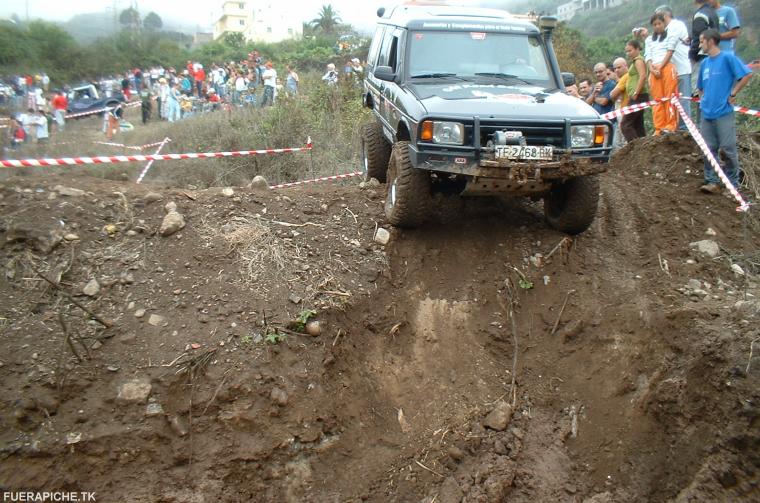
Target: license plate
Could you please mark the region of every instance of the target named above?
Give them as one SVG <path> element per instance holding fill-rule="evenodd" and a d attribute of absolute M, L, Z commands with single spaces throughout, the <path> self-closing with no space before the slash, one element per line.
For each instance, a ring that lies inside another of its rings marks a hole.
<path fill-rule="evenodd" d="M 511 145 L 507 145 L 505 146 L 496 146 L 496 158 L 527 160 L 551 160 L 553 155 L 553 146 L 533 146 Z"/>

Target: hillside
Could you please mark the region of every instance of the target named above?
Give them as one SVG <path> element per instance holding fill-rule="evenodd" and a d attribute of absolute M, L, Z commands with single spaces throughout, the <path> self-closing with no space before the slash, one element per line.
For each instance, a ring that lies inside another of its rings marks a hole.
<path fill-rule="evenodd" d="M 760 476 L 760 356 L 757 207 L 741 215 L 729 198 L 698 193 L 702 158 L 692 139 L 677 134 L 640 139 L 621 149 L 602 176 L 598 217 L 590 230 L 572 239 L 546 226 L 540 202 L 442 199 L 436 221 L 414 232 L 391 229 L 382 211 L 388 188 L 375 182 L 305 185 L 278 190 L 261 187 L 218 187 L 200 191 L 191 161 L 161 161 L 182 176 L 174 183 L 132 183 L 142 166 L 131 164 L 4 170 L 0 179 L 0 483 L 4 491 L 94 490 L 98 502 L 216 502 L 555 502 L 608 503 L 714 501 L 755 502 Z M 757 135 L 742 138 L 741 156 L 753 202 L 759 196 L 760 148 Z M 95 129 L 96 121 L 72 121 L 54 142 L 80 141 Z M 183 215 L 184 227 L 171 234 L 161 230 L 166 214 Z M 390 240 L 382 244 L 373 238 L 377 227 L 390 229 Z M 209 170 L 227 170 L 224 160 L 205 160 Z M 307 335 L 301 322 L 310 317 L 320 323 Z M 332 172 L 335 162 L 315 165 L 316 172 Z"/>

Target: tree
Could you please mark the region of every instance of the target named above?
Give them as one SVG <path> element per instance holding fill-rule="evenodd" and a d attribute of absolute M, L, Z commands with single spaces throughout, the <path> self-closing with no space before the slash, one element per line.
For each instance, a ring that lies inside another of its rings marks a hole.
<path fill-rule="evenodd" d="M 137 31 L 139 28 L 141 22 L 139 12 L 135 9 L 130 7 L 130 8 L 123 10 L 119 16 L 119 21 L 124 27 L 129 29 L 132 31 Z"/>
<path fill-rule="evenodd" d="M 311 25 L 325 33 L 333 33 L 341 20 L 336 11 L 332 8 L 331 3 L 327 5 L 323 5 L 319 13 L 318 17 L 311 21 Z"/>
<path fill-rule="evenodd" d="M 147 30 L 152 31 L 157 31 L 161 29 L 163 25 L 162 18 L 154 12 L 149 12 L 143 20 L 143 25 Z"/>
<path fill-rule="evenodd" d="M 242 33 L 238 32 L 226 32 L 223 37 L 223 43 L 229 47 L 236 49 L 242 48 L 245 44 L 245 39 Z"/>

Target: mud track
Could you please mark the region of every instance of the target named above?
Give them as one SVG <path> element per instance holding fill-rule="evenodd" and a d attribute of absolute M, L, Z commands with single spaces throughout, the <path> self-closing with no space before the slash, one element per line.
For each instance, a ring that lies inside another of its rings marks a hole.
<path fill-rule="evenodd" d="M 437 221 L 419 231 L 394 232 L 387 247 L 372 243 L 375 226 L 382 225 L 382 187 L 309 187 L 278 193 L 160 190 L 163 200 L 151 204 L 147 189 L 84 177 L 14 178 L 2 182 L 3 249 L 0 415 L 0 486 L 4 489 L 95 490 L 99 501 L 274 501 L 523 502 L 758 501 L 760 358 L 749 359 L 750 343 L 758 338 L 759 294 L 752 259 L 760 243 L 752 219 L 737 215 L 731 200 L 697 193 L 701 158 L 687 139 L 673 136 L 639 142 L 619 153 L 603 180 L 599 217 L 589 231 L 571 240 L 545 226 L 539 202 L 442 201 Z M 266 222 L 271 245 L 285 251 L 285 264 L 269 263 L 262 271 L 241 270 L 242 254 L 225 240 L 235 222 Z M 31 273 L 30 264 L 60 279 L 62 287 L 77 294 L 92 277 L 103 287 L 98 295 L 76 297 L 116 322 L 106 331 L 90 322 Z M 44 254 L 37 236 L 18 236 L 21 220 L 54 230 L 58 220 L 77 237 Z M 317 338 L 288 332 L 276 343 L 266 342 L 272 326 L 285 328 L 305 308 L 315 308 L 323 331 Z M 64 344 L 57 313 L 65 311 L 70 331 L 89 336 L 90 356 L 78 362 Z M 187 218 L 187 228 L 168 238 L 155 234 L 170 199 Z M 135 402 L 117 398 L 117 388 L 135 377 L 151 384 L 149 395 Z M 181 373 L 174 359 L 184 353 L 194 357 L 211 354 L 196 374 Z M 695 252 L 688 243 L 712 238 L 722 247 L 714 259 Z M 75 197 L 59 196 L 58 184 L 88 191 Z M 152 312 L 166 318 L 156 326 L 146 322 Z"/>

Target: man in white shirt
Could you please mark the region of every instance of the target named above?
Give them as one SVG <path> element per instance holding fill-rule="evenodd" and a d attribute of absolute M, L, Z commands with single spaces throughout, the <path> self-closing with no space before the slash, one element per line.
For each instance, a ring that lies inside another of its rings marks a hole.
<path fill-rule="evenodd" d="M 275 101 L 277 74 L 273 67 L 272 61 L 267 61 L 264 72 L 262 74 L 262 79 L 264 87 L 264 92 L 261 104 L 262 107 L 272 105 Z"/>
<path fill-rule="evenodd" d="M 692 91 L 691 86 L 691 77 L 692 69 L 689 57 L 690 39 L 688 29 L 683 21 L 673 18 L 673 11 L 667 4 L 656 8 L 656 13 L 662 13 L 665 20 L 665 27 L 667 35 L 666 42 L 667 53 L 663 62 L 663 66 L 669 62 L 673 63 L 676 69 L 678 84 L 678 93 L 681 95 L 680 102 L 687 115 L 690 115 L 691 109 L 691 103 L 690 96 Z M 686 125 L 679 116 L 679 130 L 686 130 Z"/>

